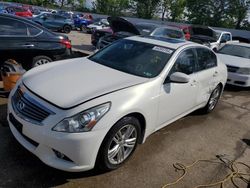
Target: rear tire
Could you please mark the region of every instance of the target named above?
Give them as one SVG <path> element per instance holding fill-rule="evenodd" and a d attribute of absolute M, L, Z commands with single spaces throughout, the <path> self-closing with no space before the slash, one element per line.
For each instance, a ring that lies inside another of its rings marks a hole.
<path fill-rule="evenodd" d="M 67 34 L 71 32 L 71 26 L 67 25 L 66 24 L 63 28 L 63 32 L 67 33 Z"/>
<path fill-rule="evenodd" d="M 137 146 L 139 138 L 140 138 L 141 134 L 141 130 L 139 120 L 133 117 L 124 117 L 124 118 L 117 122 L 110 130 L 105 137 L 100 147 L 96 163 L 96 167 L 102 170 L 113 170 L 118 168 L 122 165 L 131 157 Z"/>
<path fill-rule="evenodd" d="M 222 89 L 221 85 L 217 85 L 216 87 L 211 94 L 209 99 L 205 107 L 201 109 L 202 113 L 206 114 L 212 112 L 215 108 L 219 100 L 222 90 Z"/>
<path fill-rule="evenodd" d="M 31 68 L 36 67 L 40 65 L 46 64 L 52 62 L 52 59 L 46 56 L 37 56 L 35 57 L 34 57 L 32 61 L 32 65 Z"/>

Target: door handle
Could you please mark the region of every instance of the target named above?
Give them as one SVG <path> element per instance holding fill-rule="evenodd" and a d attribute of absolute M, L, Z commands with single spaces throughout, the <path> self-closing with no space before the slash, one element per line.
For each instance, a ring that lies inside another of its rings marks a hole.
<path fill-rule="evenodd" d="M 21 46 L 23 47 L 34 47 L 34 44 L 25 44 L 23 45 Z"/>
<path fill-rule="evenodd" d="M 191 83 L 191 86 L 196 86 L 197 85 L 197 81 L 195 80 L 194 79 Z"/>
<path fill-rule="evenodd" d="M 213 77 L 217 77 L 218 73 L 216 70 L 213 75 Z"/>

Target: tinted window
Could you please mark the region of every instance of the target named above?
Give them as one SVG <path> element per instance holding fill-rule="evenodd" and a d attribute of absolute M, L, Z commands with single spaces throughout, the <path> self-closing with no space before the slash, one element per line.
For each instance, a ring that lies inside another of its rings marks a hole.
<path fill-rule="evenodd" d="M 37 28 L 30 25 L 27 25 L 29 32 L 30 35 L 33 36 L 34 36 L 40 33 L 41 31 L 41 30 Z"/>
<path fill-rule="evenodd" d="M 95 62 L 112 68 L 121 71 L 134 75 L 140 76 L 142 77 L 151 78 L 156 76 L 160 73 L 167 63 L 172 54 L 174 50 L 156 45 L 153 44 L 136 41 L 123 39 L 116 42 L 100 51 L 89 58 L 91 60 Z"/>
<path fill-rule="evenodd" d="M 238 45 L 234 45 L 228 44 L 226 45 L 217 52 L 220 53 L 234 56 L 250 59 L 250 47 L 242 46 Z"/>
<path fill-rule="evenodd" d="M 3 35 L 11 35 L 16 36 L 14 35 L 23 36 L 27 36 L 27 28 L 25 24 L 21 22 L 17 21 L 13 19 L 3 18 L 0 17 L 0 36 Z"/>
<path fill-rule="evenodd" d="M 197 49 L 198 69 L 199 71 L 211 68 L 217 66 L 217 59 L 215 54 L 209 50 L 204 48 L 199 48 Z"/>
<path fill-rule="evenodd" d="M 194 71 L 195 73 L 196 61 L 196 60 L 194 52 L 192 49 L 187 49 L 189 50 L 186 50 L 179 55 L 177 59 L 170 72 L 170 75 L 175 72 L 179 72 L 183 73 L 188 74 L 188 75 L 193 73 Z"/>

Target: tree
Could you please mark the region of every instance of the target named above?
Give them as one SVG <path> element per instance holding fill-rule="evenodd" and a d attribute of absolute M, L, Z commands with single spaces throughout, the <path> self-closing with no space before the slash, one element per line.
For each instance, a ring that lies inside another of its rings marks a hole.
<path fill-rule="evenodd" d="M 228 14 L 227 10 L 229 6 L 229 0 L 206 0 L 208 1 L 200 0 L 187 0 L 186 6 L 187 10 L 187 16 L 190 21 L 195 24 L 209 25 L 212 26 L 223 26 L 223 25 L 227 19 Z"/>
<path fill-rule="evenodd" d="M 132 3 L 133 9 L 135 9 L 136 13 L 136 15 L 140 18 L 151 19 L 154 15 L 156 11 L 156 9 L 160 3 L 160 0 L 134 0 Z"/>
<path fill-rule="evenodd" d="M 94 3 L 94 10 L 98 13 L 106 14 L 116 16 L 118 15 L 122 15 L 122 12 L 126 10 L 129 6 L 129 0 L 96 0 Z"/>
<path fill-rule="evenodd" d="M 162 16 L 166 16 L 165 15 L 165 12 L 167 12 L 167 14 L 170 20 L 174 22 L 175 21 L 180 20 L 183 15 L 184 10 L 186 5 L 186 0 L 163 0 L 163 5 L 162 3 L 163 8 L 163 12 Z M 165 17 L 161 17 L 163 18 Z"/>
<path fill-rule="evenodd" d="M 238 29 L 240 28 L 243 22 L 246 17 L 248 8 L 250 4 L 250 0 L 209 0 L 205 1 L 201 0 L 186 0 L 187 16 L 191 23 L 198 24 L 213 26 L 222 27 L 234 27 Z"/>
<path fill-rule="evenodd" d="M 240 28 L 243 23 L 243 22 L 247 15 L 247 12 L 249 8 L 250 4 L 250 0 L 230 0 L 229 13 L 229 14 L 235 21 L 235 27 L 236 29 L 240 29 Z"/>

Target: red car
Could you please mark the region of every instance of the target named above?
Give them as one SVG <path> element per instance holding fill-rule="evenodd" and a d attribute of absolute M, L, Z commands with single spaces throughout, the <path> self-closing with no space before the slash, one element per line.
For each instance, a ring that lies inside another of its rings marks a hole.
<path fill-rule="evenodd" d="M 31 17 L 33 16 L 32 12 L 28 9 L 21 7 L 7 7 L 6 9 L 8 13 L 13 14 L 17 16 L 26 17 Z"/>
<path fill-rule="evenodd" d="M 190 32 L 190 26 L 182 25 L 168 25 L 171 26 L 176 27 L 182 30 L 185 36 L 186 41 L 187 40 L 190 40 L 191 35 Z"/>

